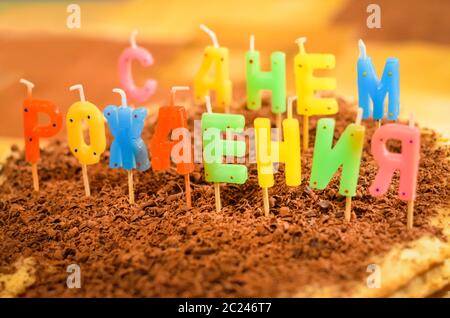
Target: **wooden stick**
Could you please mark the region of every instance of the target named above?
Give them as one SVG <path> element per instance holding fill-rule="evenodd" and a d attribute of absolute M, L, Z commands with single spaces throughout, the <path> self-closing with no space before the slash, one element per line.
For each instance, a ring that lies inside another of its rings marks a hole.
<path fill-rule="evenodd" d="M 381 120 L 377 120 L 376 123 L 376 127 L 377 129 L 381 127 Z"/>
<path fill-rule="evenodd" d="M 268 188 L 262 188 L 263 197 L 263 201 L 264 211 L 265 216 L 269 216 L 270 214 L 270 206 L 269 201 Z"/>
<path fill-rule="evenodd" d="M 346 202 L 344 216 L 345 214 L 345 219 L 348 223 L 351 219 L 351 210 L 352 198 L 351 196 L 347 196 L 346 198 Z"/>
<path fill-rule="evenodd" d="M 39 181 L 38 172 L 37 163 L 32 163 L 32 173 L 33 185 L 34 191 L 38 192 L 39 190 Z"/>
<path fill-rule="evenodd" d="M 130 168 L 130 170 L 128 170 L 128 184 L 129 196 L 129 200 L 130 204 L 134 204 L 135 202 L 134 186 L 133 179 L 133 172 Z"/>
<path fill-rule="evenodd" d="M 278 140 L 282 141 L 282 115 L 283 114 L 280 113 L 276 114 L 276 126 L 278 130 Z"/>
<path fill-rule="evenodd" d="M 414 200 L 409 200 L 407 204 L 407 227 L 408 229 L 412 229 L 413 228 L 413 224 L 414 208 Z"/>
<path fill-rule="evenodd" d="M 303 117 L 303 151 L 306 152 L 308 148 L 309 140 L 309 116 L 305 115 Z"/>
<path fill-rule="evenodd" d="M 82 164 L 82 172 L 83 180 L 85 191 L 85 195 L 88 197 L 90 197 L 90 188 L 88 176 L 87 171 L 87 166 L 84 164 Z"/>
<path fill-rule="evenodd" d="M 191 198 L 191 194 L 190 181 L 189 174 L 185 174 L 184 176 L 185 180 L 185 188 L 186 204 L 188 208 L 190 208 L 192 207 Z"/>
<path fill-rule="evenodd" d="M 220 184 L 218 183 L 214 183 L 215 197 L 216 212 L 220 212 L 222 207 L 221 205 L 220 190 Z"/>

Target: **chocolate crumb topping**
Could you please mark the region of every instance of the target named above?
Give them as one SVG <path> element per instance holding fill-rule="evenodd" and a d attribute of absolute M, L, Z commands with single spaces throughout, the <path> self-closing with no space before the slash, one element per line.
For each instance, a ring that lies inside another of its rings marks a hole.
<path fill-rule="evenodd" d="M 421 158 L 413 230 L 406 230 L 406 203 L 398 199 L 398 174 L 394 176 L 393 186 L 384 198 L 374 198 L 368 192 L 377 170 L 369 147 L 376 124 L 370 120 L 364 122 L 366 133 L 357 196 L 353 198 L 351 223 L 345 222 L 343 214 L 346 199 L 338 194 L 338 179 L 337 175 L 324 191 L 311 190 L 308 186 L 313 148 L 313 139 L 309 150 L 302 155 L 302 185 L 291 188 L 286 186 L 282 163 L 275 177 L 275 186 L 269 189 L 271 200 L 271 217 L 265 217 L 262 208 L 262 192 L 257 182 L 256 164 L 249 164 L 249 179 L 244 185 L 222 184 L 221 191 L 223 209 L 219 214 L 215 212 L 213 185 L 205 182 L 203 167 L 197 163 L 191 177 L 193 208 L 186 208 L 183 194 L 184 180 L 174 169 L 164 172 L 135 172 L 134 177 L 136 204 L 131 207 L 128 202 L 126 171 L 108 168 L 109 152 L 102 154 L 101 163 L 88 167 L 92 196 L 86 199 L 81 178 L 81 167 L 70 151 L 65 140 L 56 140 L 42 150 L 39 168 L 41 192 L 33 193 L 30 165 L 24 159 L 24 153 L 13 147 L 14 153 L 4 165 L 1 173 L 7 179 L 0 187 L 0 273 L 12 272 L 12 263 L 22 257 L 33 257 L 36 261 L 36 282 L 21 296 L 30 297 L 202 297 L 217 296 L 269 297 L 292 294 L 312 283 L 321 286 L 365 279 L 370 256 L 387 253 L 394 244 L 409 242 L 427 234 L 444 238 L 440 230 L 429 223 L 439 208 L 448 208 L 450 171 L 448 162 L 450 147 L 438 145 L 438 134 L 430 130 L 422 130 Z M 340 99 L 340 111 L 337 118 L 335 138 L 339 137 L 347 125 L 355 120 L 354 107 Z M 80 264 L 82 284 L 80 289 L 66 288 L 67 268 L 70 264 Z M 268 116 L 275 122 L 268 106 L 257 113 L 244 111 L 249 127 L 256 116 Z M 201 109 L 191 109 L 189 122 L 200 118 Z M 148 145 L 154 124 L 144 130 L 144 139 Z M 310 136 L 314 139 L 317 118 L 311 117 Z"/>

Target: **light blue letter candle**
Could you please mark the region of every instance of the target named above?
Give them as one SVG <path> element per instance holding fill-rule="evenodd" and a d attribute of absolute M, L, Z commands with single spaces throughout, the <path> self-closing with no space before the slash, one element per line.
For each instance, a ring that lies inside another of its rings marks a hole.
<path fill-rule="evenodd" d="M 127 105 L 125 93 L 119 89 L 113 91 L 122 94 L 122 104 L 120 107 L 113 105 L 107 106 L 104 110 L 104 114 L 111 132 L 114 137 L 110 149 L 110 168 L 117 168 L 121 167 L 126 170 L 136 169 L 142 171 L 147 170 L 150 166 L 147 148 L 141 137 L 141 134 L 144 127 L 144 123 L 147 113 L 147 108 L 141 108 L 133 109 Z"/>
<path fill-rule="evenodd" d="M 360 55 L 358 59 L 357 69 L 358 77 L 358 89 L 359 105 L 363 110 L 363 118 L 366 119 L 371 117 L 376 120 L 380 120 L 384 118 L 384 101 L 388 95 L 388 111 L 387 118 L 390 120 L 397 120 L 399 115 L 399 97 L 400 93 L 399 80 L 399 60 L 396 58 L 388 58 L 385 65 L 381 80 L 379 80 L 372 62 L 371 58 L 366 55 L 366 49 L 363 41 L 359 40 Z M 373 112 L 370 106 L 370 100 L 372 100 L 373 108 Z"/>

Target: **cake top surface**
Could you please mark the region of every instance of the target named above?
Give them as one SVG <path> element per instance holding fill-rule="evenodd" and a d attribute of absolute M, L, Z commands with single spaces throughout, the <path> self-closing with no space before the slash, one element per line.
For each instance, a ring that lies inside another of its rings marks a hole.
<path fill-rule="evenodd" d="M 184 207 L 184 180 L 174 169 L 164 172 L 135 172 L 136 205 L 128 204 L 126 171 L 108 168 L 109 151 L 104 152 L 100 163 L 89 167 L 92 196 L 86 199 L 80 177 L 81 167 L 70 151 L 65 140 L 56 140 L 42 150 L 40 164 L 41 192 L 33 193 L 29 165 L 24 159 L 24 154 L 15 147 L 1 172 L 6 181 L 0 186 L 0 222 L 1 226 L 0 273 L 13 272 L 12 264 L 19 259 L 31 257 L 37 262 L 36 281 L 24 292 L 23 296 L 169 296 L 197 297 L 202 296 L 247 296 L 270 297 L 280 295 L 292 295 L 306 286 L 321 286 L 340 285 L 367 277 L 366 270 L 373 256 L 382 255 L 396 246 L 429 235 L 445 240 L 442 229 L 430 223 L 441 208 L 449 208 L 449 147 L 438 145 L 439 136 L 433 131 L 423 130 L 414 226 L 412 230 L 406 230 L 406 204 L 397 198 L 398 174 L 394 176 L 392 188 L 383 198 L 374 198 L 367 192 L 378 170 L 370 152 L 370 140 L 375 128 L 375 122 L 365 121 L 366 133 L 357 196 L 353 198 L 352 221 L 346 224 L 343 217 L 345 198 L 338 194 L 338 173 L 324 191 L 312 190 L 308 187 L 313 147 L 302 155 L 302 185 L 290 188 L 285 185 L 283 165 L 275 176 L 275 186 L 269 189 L 271 200 L 271 217 L 265 217 L 262 208 L 261 189 L 257 183 L 256 164 L 249 164 L 249 178 L 244 185 L 224 184 L 221 188 L 223 210 L 215 213 L 213 185 L 204 181 L 203 165 L 196 164 L 191 177 L 193 208 Z M 340 111 L 336 118 L 335 140 L 354 119 L 353 106 L 339 98 Z M 65 283 L 68 264 L 79 264 L 84 272 L 82 289 L 67 289 Z M 243 111 L 248 127 L 258 115 L 273 118 L 268 106 L 257 112 Z M 202 109 L 189 109 L 189 125 L 201 117 Z M 144 141 L 148 144 L 154 127 L 154 119 L 143 133 Z M 310 136 L 314 137 L 317 118 L 311 118 Z M 399 145 L 392 142 L 388 147 L 398 151 Z"/>

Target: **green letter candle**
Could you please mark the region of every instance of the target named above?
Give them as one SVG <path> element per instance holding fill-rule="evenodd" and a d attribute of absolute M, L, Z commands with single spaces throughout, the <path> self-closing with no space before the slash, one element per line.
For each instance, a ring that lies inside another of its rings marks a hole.
<path fill-rule="evenodd" d="M 332 146 L 335 124 L 335 119 L 325 118 L 319 120 L 317 126 L 316 137 L 313 160 L 310 183 L 310 188 L 324 189 L 328 184 L 341 165 L 342 165 L 342 172 L 340 182 L 339 193 L 347 197 L 356 195 L 356 187 L 359 175 L 360 162 L 362 153 L 365 129 L 364 126 L 352 123 L 345 130 L 333 148 Z"/>
<path fill-rule="evenodd" d="M 286 112 L 286 78 L 285 55 L 283 52 L 273 52 L 271 55 L 271 71 L 266 72 L 260 71 L 260 53 L 254 49 L 254 39 L 252 35 L 250 42 L 250 49 L 246 54 L 246 72 L 247 94 L 247 108 L 251 110 L 258 110 L 261 106 L 261 90 L 270 90 L 272 93 L 272 112 L 278 114 Z"/>
<path fill-rule="evenodd" d="M 206 181 L 217 183 L 225 182 L 230 183 L 243 184 L 247 179 L 247 166 L 238 164 L 222 164 L 223 158 L 225 156 L 243 157 L 245 155 L 246 145 L 244 141 L 226 140 L 221 138 L 221 133 L 230 132 L 239 133 L 243 131 L 245 124 L 245 119 L 243 115 L 215 113 L 205 113 L 202 115 L 203 153 L 205 176 Z"/>

